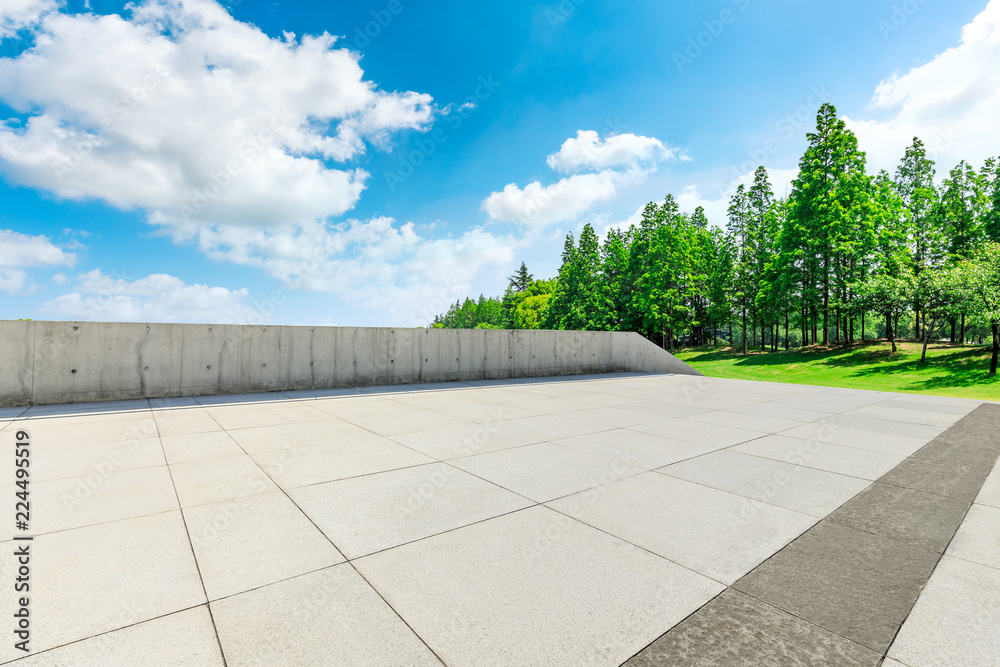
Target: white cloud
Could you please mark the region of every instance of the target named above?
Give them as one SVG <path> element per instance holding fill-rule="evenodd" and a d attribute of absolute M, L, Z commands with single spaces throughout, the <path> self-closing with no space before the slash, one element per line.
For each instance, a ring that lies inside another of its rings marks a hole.
<path fill-rule="evenodd" d="M 60 3 L 55 0 L 3 0 L 0 4 L 0 39 L 13 36 L 19 31 L 37 25 L 44 15 L 57 9 Z"/>
<path fill-rule="evenodd" d="M 1000 42 L 1000 0 L 991 0 L 985 9 L 963 28 L 960 44 L 941 53 L 930 62 L 912 69 L 902 76 L 894 75 L 878 84 L 872 102 L 874 108 L 895 112 L 888 120 L 844 119 L 858 135 L 861 148 L 867 152 L 871 169 L 893 171 L 915 135 L 925 142 L 931 155 L 937 161 L 939 173 L 950 169 L 963 159 L 978 164 L 991 155 L 996 155 L 1000 141 Z"/>
<path fill-rule="evenodd" d="M 575 219 L 596 203 L 613 199 L 617 193 L 619 186 L 625 183 L 640 181 L 645 177 L 645 173 L 633 171 L 623 173 L 612 170 L 605 170 L 598 173 L 578 174 L 564 178 L 549 186 L 543 186 L 537 181 L 530 183 L 522 189 L 514 183 L 508 184 L 501 192 L 494 192 L 483 202 L 482 207 L 492 219 L 511 222 L 530 227 L 541 227 L 558 222 Z"/>
<path fill-rule="evenodd" d="M 573 174 L 582 170 L 610 169 L 625 167 L 637 167 L 641 164 L 647 164 L 670 159 L 677 156 L 675 149 L 665 146 L 659 139 L 629 133 L 610 135 L 605 140 L 600 139 L 598 132 L 590 130 L 578 130 L 576 136 L 565 140 L 559 151 L 548 156 L 547 163 L 552 169 Z"/>
<path fill-rule="evenodd" d="M 213 259 L 258 267 L 283 282 L 287 289 L 332 293 L 357 306 L 387 310 L 397 322 L 423 326 L 456 299 L 465 296 L 475 275 L 488 266 L 505 267 L 513 261 L 514 239 L 494 235 L 474 227 L 458 238 L 421 238 L 412 222 L 397 226 L 393 218 L 381 217 L 366 221 L 352 220 L 339 225 L 318 222 L 308 225 L 267 230 L 232 227 L 201 230 L 197 240 L 200 250 Z M 428 304 L 443 300 L 443 307 L 429 308 Z"/>
<path fill-rule="evenodd" d="M 226 288 L 187 283 L 176 277 L 164 274 L 155 274 L 133 280 L 112 277 L 96 269 L 79 275 L 74 290 L 40 306 L 39 311 L 67 318 L 94 321 L 220 323 L 253 323 L 263 321 L 265 317 L 249 303 L 250 295 L 247 289 L 230 290 Z"/>
<path fill-rule="evenodd" d="M 97 198 L 123 208 L 139 207 L 149 212 L 151 222 L 178 228 L 219 225 L 276 226 L 307 223 L 344 213 L 356 204 L 369 174 L 358 168 L 332 167 L 363 154 L 367 141 L 383 145 L 391 132 L 405 128 L 426 129 L 434 114 L 431 96 L 413 92 L 389 93 L 366 80 L 355 53 L 336 47 L 336 36 L 326 35 L 271 39 L 255 26 L 236 21 L 218 4 L 209 0 L 148 0 L 124 16 L 48 13 L 35 30 L 36 43 L 18 56 L 0 59 L 0 99 L 28 118 L 0 125 L 0 162 L 13 180 L 72 199 Z"/>
<path fill-rule="evenodd" d="M 642 182 L 656 169 L 658 162 L 678 156 L 674 149 L 668 148 L 658 139 L 630 134 L 612 134 L 602 141 L 597 132 L 580 130 L 575 137 L 565 140 L 559 151 L 548 156 L 547 163 L 553 170 L 568 172 L 591 170 L 591 173 L 575 173 L 547 186 L 536 180 L 523 188 L 514 183 L 508 183 L 502 191 L 491 193 L 482 203 L 481 208 L 494 220 L 504 221 L 538 229 L 554 223 L 576 219 L 595 204 L 613 199 L 621 186 Z"/>
<path fill-rule="evenodd" d="M 76 256 L 56 246 L 46 236 L 32 236 L 9 230 L 0 229 L 0 290 L 10 294 L 31 292 L 34 286 L 27 285 L 28 274 L 25 268 L 47 266 L 73 266 L 76 260 Z"/>
<path fill-rule="evenodd" d="M 75 262 L 75 257 L 72 253 L 68 253 L 53 244 L 48 237 L 40 235 L 36 236 L 28 235 L 11 230 L 0 229 L 0 267 L 67 266 L 72 266 Z"/>
<path fill-rule="evenodd" d="M 22 269 L 10 268 L 0 268 L 0 290 L 9 294 L 16 294 L 24 291 L 27 280 L 27 272 Z"/>

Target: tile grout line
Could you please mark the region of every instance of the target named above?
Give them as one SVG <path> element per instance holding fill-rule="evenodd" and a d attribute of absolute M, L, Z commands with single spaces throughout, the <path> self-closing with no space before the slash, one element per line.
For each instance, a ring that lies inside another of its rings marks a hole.
<path fill-rule="evenodd" d="M 165 461 L 168 474 L 170 477 L 175 496 L 188 540 L 190 552 L 195 563 L 196 568 L 205 598 L 205 605 L 209 615 L 213 631 L 222 661 L 224 667 L 229 664 L 228 663 L 215 620 L 198 558 L 190 532 L 185 511 L 178 492 L 171 468 L 167 461 L 166 453 L 163 449 L 162 440 L 160 440 L 161 451 Z M 159 429 L 157 428 L 157 437 L 159 440 Z M 154 425 L 156 420 L 154 415 Z"/>
<path fill-rule="evenodd" d="M 336 551 L 345 560 L 342 562 L 349 565 L 358 575 L 383 601 L 386 605 L 406 626 L 413 634 L 442 665 L 446 665 L 443 659 L 430 646 L 424 638 L 415 631 L 415 630 L 389 602 L 385 598 L 379 590 L 373 586 L 354 564 L 350 561 L 331 539 L 299 505 L 288 493 L 281 485 L 277 483 L 269 473 L 247 453 L 242 444 L 235 442 L 244 453 L 250 459 L 293 505 L 301 515 L 305 517 L 316 530 Z M 328 568 L 321 568 L 313 571 L 319 571 Z M 340 563 L 327 566 L 334 567 Z M 210 415 L 214 421 L 214 415 Z M 279 582 L 271 582 L 269 585 Z M 211 611 L 211 604 L 209 603 L 209 608 Z M 208 598 L 206 589 L 206 600 Z M 242 594 L 247 591 L 241 591 Z M 213 618 L 213 627 L 214 625 L 214 616 Z M 220 641 L 220 650 L 221 648 L 221 639 Z"/>

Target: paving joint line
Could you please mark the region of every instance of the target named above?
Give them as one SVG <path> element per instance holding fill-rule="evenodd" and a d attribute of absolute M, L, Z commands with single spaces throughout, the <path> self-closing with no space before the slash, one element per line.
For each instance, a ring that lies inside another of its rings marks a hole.
<path fill-rule="evenodd" d="M 205 604 L 208 611 L 213 631 L 224 667 L 228 666 L 228 663 L 211 607 L 209 598 L 197 554 L 194 548 L 185 512 L 178 493 L 172 471 L 167 464 L 167 472 L 170 477 L 178 508 L 189 544 L 190 552 L 194 561 L 205 599 Z M 163 448 L 162 440 L 159 440 L 159 430 L 157 426 L 158 439 L 165 462 L 166 460 L 166 454 Z"/>

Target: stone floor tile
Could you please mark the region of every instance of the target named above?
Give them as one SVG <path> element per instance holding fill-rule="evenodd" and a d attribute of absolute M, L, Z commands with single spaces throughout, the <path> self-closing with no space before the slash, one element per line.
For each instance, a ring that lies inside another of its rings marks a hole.
<path fill-rule="evenodd" d="M 635 466 L 647 469 L 653 469 L 714 451 L 713 447 L 682 441 L 626 429 L 597 432 L 554 441 L 557 444 L 607 458 L 620 458 Z"/>
<path fill-rule="evenodd" d="M 733 447 L 733 451 L 745 453 L 868 480 L 876 480 L 894 467 L 906 457 L 902 454 L 890 454 L 804 439 L 787 437 L 782 435 L 770 435 Z"/>
<path fill-rule="evenodd" d="M 343 556 L 285 494 L 280 491 L 184 509 L 184 513 L 192 543 L 209 600 L 215 600 L 345 561 Z"/>
<path fill-rule="evenodd" d="M 723 450 L 657 469 L 661 473 L 746 497 L 755 501 L 779 506 L 819 518 L 823 518 L 869 486 L 869 481 L 727 450 Z"/>
<path fill-rule="evenodd" d="M 885 652 L 938 561 L 940 554 L 835 523 L 825 521 L 779 552 L 734 584 L 736 589 L 878 652 Z"/>
<path fill-rule="evenodd" d="M 533 502 L 447 464 L 436 463 L 289 490 L 291 497 L 307 515 L 348 558 L 354 558 L 524 508 Z"/>
<path fill-rule="evenodd" d="M 173 511 L 36 536 L 30 545 L 32 577 L 30 581 L 31 649 L 36 652 L 73 642 L 205 603 L 205 597 L 180 511 Z M 9 555 L 0 561 L 0 573 L 5 581 L 13 581 L 15 559 Z M 0 645 L 0 663 L 22 655 L 9 639 Z M 3 595 L 0 604 L 4 618 L 13 618 L 14 595 Z M 13 542 L 4 544 L 4 551 L 14 552 Z"/>
<path fill-rule="evenodd" d="M 721 591 L 722 585 L 548 509 L 537 506 L 353 561 L 364 576 L 447 664 L 543 666 L 618 665 L 653 640 L 666 627 L 671 627 Z"/>
<path fill-rule="evenodd" d="M 587 490 L 596 490 L 603 485 L 643 471 L 623 457 L 611 458 L 592 454 L 550 443 L 539 443 L 450 461 L 452 465 L 537 502 L 544 502 L 563 496 Z"/>
<path fill-rule="evenodd" d="M 809 516 L 654 472 L 648 472 L 610 484 L 602 489 L 560 499 L 548 505 L 593 526 L 723 583 L 730 584 L 813 525 L 817 519 Z"/>
<path fill-rule="evenodd" d="M 210 604 L 228 665 L 248 665 L 266 667 L 273 665 L 404 665 L 416 667 L 439 667 L 440 663 L 435 656 L 351 566 L 345 563 L 217 601 Z"/>
<path fill-rule="evenodd" d="M 96 665 L 108 667 L 130 667 L 136 665 L 155 667 L 189 666 L 194 667 L 222 667 L 224 663 L 213 623 L 206 604 L 167 615 L 36 654 L 15 663 L 19 667 L 58 667 Z"/>
<path fill-rule="evenodd" d="M 888 655 L 910 667 L 937 667 L 960 664 L 964 667 L 994 667 L 997 663 L 997 648 L 1000 644 L 1000 600 L 997 595 L 1000 585 L 1000 570 L 945 555 L 941 561 L 889 650 Z"/>
<path fill-rule="evenodd" d="M 273 480 L 283 488 L 291 488 L 430 463 L 433 459 L 412 449 L 382 437 L 371 435 L 362 439 L 301 447 L 290 447 L 284 450 L 270 450 L 252 454 L 253 458 Z"/>
<path fill-rule="evenodd" d="M 951 556 L 975 562 L 984 565 L 1000 569 L 1000 509 L 984 505 L 973 505 L 948 548 L 946 553 Z"/>
<path fill-rule="evenodd" d="M 244 454 L 236 456 L 175 464 L 170 466 L 170 470 L 181 507 L 189 507 L 277 491 L 278 488 L 258 465 L 249 457 Z"/>
<path fill-rule="evenodd" d="M 664 667 L 670 665 L 689 667 L 719 667 L 733 665 L 791 667 L 813 667 L 817 665 L 844 667 L 878 667 L 883 656 L 856 643 L 732 589 L 729 589 L 676 626 L 626 663 L 624 667 Z"/>

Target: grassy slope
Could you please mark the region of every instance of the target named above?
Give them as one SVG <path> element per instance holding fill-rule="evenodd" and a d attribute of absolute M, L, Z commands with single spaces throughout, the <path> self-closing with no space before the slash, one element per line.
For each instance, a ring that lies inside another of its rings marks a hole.
<path fill-rule="evenodd" d="M 678 352 L 677 356 L 708 376 L 900 392 L 907 392 L 1000 401 L 1000 375 L 990 379 L 988 372 L 990 351 L 988 347 L 947 345 L 933 345 L 929 347 L 927 364 L 919 364 L 920 345 L 916 343 L 898 343 L 899 351 L 893 356 L 888 344 L 884 342 L 867 342 L 850 348 L 813 346 L 804 349 L 769 353 L 752 353 L 746 357 L 727 348 L 690 348 Z"/>

